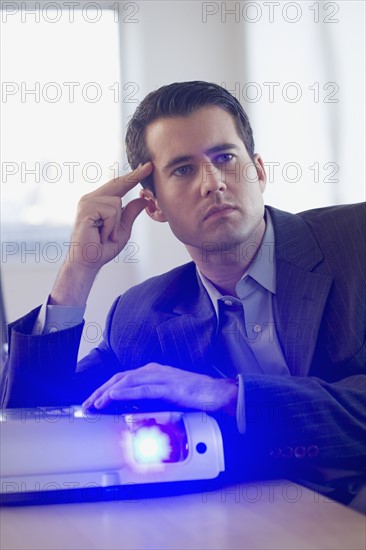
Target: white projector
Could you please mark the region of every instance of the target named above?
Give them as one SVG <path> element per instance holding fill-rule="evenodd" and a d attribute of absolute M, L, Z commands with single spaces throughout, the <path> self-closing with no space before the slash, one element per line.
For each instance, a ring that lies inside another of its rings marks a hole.
<path fill-rule="evenodd" d="M 222 435 L 216 420 L 202 412 L 177 412 L 135 413 L 119 415 L 110 415 L 86 412 L 77 406 L 64 408 L 7 409 L 0 412 L 0 492 L 1 502 L 6 504 L 28 496 L 43 495 L 54 491 L 71 493 L 81 489 L 108 489 L 120 487 L 171 482 L 215 479 L 224 469 L 224 457 Z"/>

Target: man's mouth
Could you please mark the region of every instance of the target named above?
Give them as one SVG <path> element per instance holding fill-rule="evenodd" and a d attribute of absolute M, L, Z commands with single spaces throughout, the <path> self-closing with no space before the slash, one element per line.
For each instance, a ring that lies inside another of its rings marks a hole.
<path fill-rule="evenodd" d="M 232 205 L 226 204 L 222 204 L 224 205 L 217 205 L 210 208 L 209 208 L 204 217 L 204 221 L 212 217 L 220 217 L 221 215 L 225 215 L 235 210 L 235 209 Z"/>

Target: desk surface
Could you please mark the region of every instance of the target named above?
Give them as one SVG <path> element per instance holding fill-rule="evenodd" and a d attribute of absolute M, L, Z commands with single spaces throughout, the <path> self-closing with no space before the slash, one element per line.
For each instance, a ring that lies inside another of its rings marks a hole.
<path fill-rule="evenodd" d="M 171 497 L 135 500 L 9 508 L 0 508 L 0 550 L 47 549 L 71 550 L 88 549 L 150 549 L 282 549 L 343 549 L 365 549 L 366 537 L 366 517 L 323 496 L 288 481 L 270 481 L 235 485 L 212 492 L 203 491 L 199 493 Z"/>

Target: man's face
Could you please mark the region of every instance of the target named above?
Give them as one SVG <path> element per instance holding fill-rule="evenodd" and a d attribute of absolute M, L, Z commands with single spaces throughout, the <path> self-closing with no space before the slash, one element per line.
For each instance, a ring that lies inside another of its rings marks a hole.
<path fill-rule="evenodd" d="M 237 131 L 232 116 L 220 107 L 208 106 L 198 110 L 188 117 L 159 118 L 148 126 L 146 132 L 146 141 L 154 167 L 155 197 L 146 190 L 142 193 L 152 199 L 148 208 L 148 212 L 152 218 L 158 221 L 167 221 L 176 237 L 185 244 L 192 257 L 202 252 L 202 247 L 209 243 L 221 246 L 224 242 L 226 249 L 247 243 L 258 241 L 259 232 L 263 233 L 264 224 L 263 220 L 264 208 L 262 195 L 265 185 L 265 174 L 262 161 L 256 154 L 254 166 Z"/>

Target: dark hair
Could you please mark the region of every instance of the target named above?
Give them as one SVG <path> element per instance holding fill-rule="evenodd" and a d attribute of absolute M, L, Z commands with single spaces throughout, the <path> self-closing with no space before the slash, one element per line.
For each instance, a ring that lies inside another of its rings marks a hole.
<path fill-rule="evenodd" d="M 238 134 L 242 140 L 251 159 L 254 159 L 254 142 L 252 130 L 248 117 L 238 100 L 224 88 L 216 84 L 202 81 L 190 81 L 166 85 L 148 94 L 138 106 L 132 118 L 128 124 L 125 143 L 128 161 L 133 170 L 140 164 L 150 160 L 150 154 L 147 148 L 145 137 L 145 130 L 148 125 L 159 118 L 181 116 L 188 116 L 200 108 L 209 105 L 219 106 L 232 115 Z M 152 175 L 140 183 L 154 192 L 154 185 Z"/>

